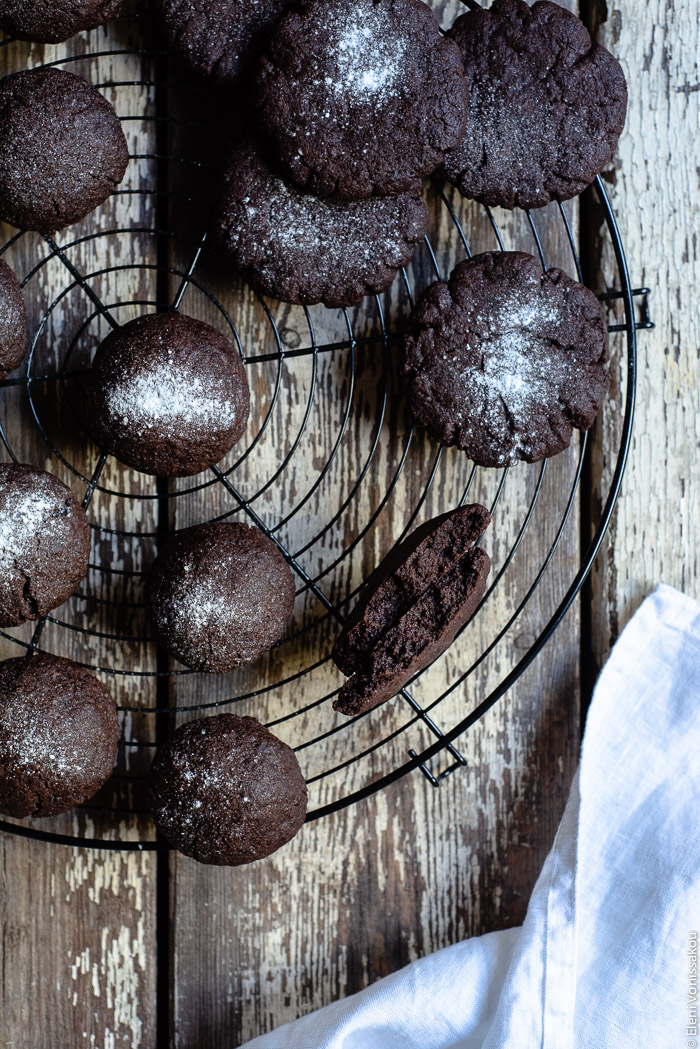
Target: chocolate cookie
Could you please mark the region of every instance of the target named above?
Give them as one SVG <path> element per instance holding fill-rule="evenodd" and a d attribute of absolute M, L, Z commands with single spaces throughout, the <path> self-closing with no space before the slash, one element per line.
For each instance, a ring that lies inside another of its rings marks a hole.
<path fill-rule="evenodd" d="M 368 580 L 332 651 L 332 658 L 341 671 L 351 677 L 340 690 L 333 709 L 347 715 L 357 715 L 382 703 L 398 693 L 410 679 L 424 669 L 449 647 L 459 631 L 473 615 L 484 593 L 491 561 L 484 551 L 474 545 L 490 522 L 489 511 L 477 504 L 453 510 L 421 526 L 391 552 Z"/>
<path fill-rule="evenodd" d="M 223 714 L 190 722 L 180 727 L 157 752 L 149 776 L 151 808 L 160 831 L 180 852 L 202 863 L 235 866 L 249 863 L 270 855 L 293 838 L 304 823 L 307 805 L 307 788 L 294 751 L 253 718 Z"/>
<path fill-rule="evenodd" d="M 17 38 L 42 43 L 56 43 L 64 41 L 81 31 L 96 28 L 120 13 L 124 0 L 62 0 L 58 3 L 54 0 L 0 0 L 0 27 Z"/>
<path fill-rule="evenodd" d="M 161 14 L 170 46 L 178 53 L 195 73 L 209 78 L 222 85 L 236 84 L 242 73 L 247 72 L 259 54 L 261 45 L 283 13 L 292 6 L 293 0 L 160 0 Z"/>
<path fill-rule="evenodd" d="M 171 538 L 154 563 L 147 587 L 147 600 L 158 641 L 176 658 L 192 669 L 214 673 L 223 673 L 253 661 L 284 637 L 292 615 L 295 593 L 291 571 L 275 543 L 256 528 L 237 523 L 208 523 L 185 530 Z"/>
<path fill-rule="evenodd" d="M 14 273 L 4 261 L 0 260 L 0 379 L 4 378 L 21 364 L 28 347 L 27 319 L 24 301 L 20 285 Z"/>
<path fill-rule="evenodd" d="M 279 177 L 249 145 L 236 148 L 229 165 L 217 218 L 217 236 L 226 254 L 256 290 L 283 301 L 308 305 L 322 302 L 329 307 L 352 306 L 366 295 L 377 293 L 390 285 L 399 269 L 408 263 L 425 232 L 428 214 L 420 192 L 354 202 L 330 202 L 306 193 Z"/>
<path fill-rule="evenodd" d="M 45 67 L 11 74 L 0 80 L 0 219 L 18 227 L 49 233 L 82 219 L 110 196 L 124 176 L 129 159 L 127 146 L 118 117 L 109 102 L 93 87 L 80 77 L 62 70 Z"/>
<path fill-rule="evenodd" d="M 293 11 L 282 18 L 261 62 L 259 85 L 263 125 L 277 144 L 281 161 L 296 182 L 322 197 L 332 196 L 352 200 L 402 193 L 414 189 L 419 178 L 435 170 L 447 150 L 460 141 L 466 114 L 467 96 L 459 47 L 441 35 L 431 10 L 420 0 L 310 0 L 299 12 Z"/>
<path fill-rule="evenodd" d="M 106 781 L 113 770 L 120 731 L 115 702 L 106 688 L 92 674 L 69 660 L 46 654 L 6 660 L 0 664 L 0 812 L 17 818 L 54 816 L 88 801 Z"/>
<path fill-rule="evenodd" d="M 466 13 L 457 19 L 449 35 L 458 44 L 463 56 L 470 98 L 468 120 L 460 141 L 445 157 L 443 172 L 464 194 L 487 205 L 540 207 L 552 200 L 565 200 L 581 192 L 610 161 L 626 119 L 627 91 L 624 75 L 618 62 L 605 48 L 592 44 L 589 33 L 579 19 L 559 5 L 541 0 L 531 8 L 522 0 L 496 0 L 490 9 Z"/>
<path fill-rule="evenodd" d="M 220 461 L 239 442 L 248 421 L 250 397 L 245 371 L 238 349 L 212 326 L 181 314 L 164 313 L 141 316 L 109 334 L 97 350 L 87 388 L 86 426 L 101 445 L 128 466 L 148 474 L 167 476 L 189 476 L 200 472 Z"/>
<path fill-rule="evenodd" d="M 458 265 L 447 283 L 437 282 L 428 288 L 411 316 L 410 333 L 405 342 L 405 374 L 409 377 L 408 398 L 413 415 L 440 444 L 458 446 L 478 465 L 501 467 L 521 461 L 534 462 L 553 456 L 569 446 L 574 429 L 589 430 L 603 401 L 608 385 L 608 338 L 601 306 L 593 293 L 556 268 L 544 273 L 537 259 L 524 253 L 496 253 L 482 254 Z"/>
<path fill-rule="evenodd" d="M 0 465 L 0 627 L 16 626 L 28 620 L 36 620 L 68 599 L 86 575 L 90 550 L 90 529 L 85 513 L 68 488 L 54 476 L 29 466 L 14 463 Z"/>

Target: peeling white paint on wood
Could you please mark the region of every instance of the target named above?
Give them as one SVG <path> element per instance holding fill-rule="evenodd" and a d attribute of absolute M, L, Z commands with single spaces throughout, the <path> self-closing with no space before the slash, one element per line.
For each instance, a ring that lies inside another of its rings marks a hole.
<path fill-rule="evenodd" d="M 601 27 L 600 40 L 620 57 L 631 87 L 627 126 L 621 140 L 610 193 L 627 253 L 633 285 L 651 287 L 650 309 L 657 329 L 639 334 L 638 408 L 629 465 L 615 519 L 595 572 L 594 630 L 599 662 L 603 661 L 623 626 L 647 594 L 662 580 L 697 598 L 700 594 L 700 516 L 698 490 L 698 455 L 700 448 L 700 317 L 696 294 L 700 281 L 700 67 L 700 4 L 678 0 L 652 0 L 646 3 L 608 3 L 608 17 Z M 612 420 L 598 445 L 598 469 L 607 479 L 611 466 L 603 450 L 617 434 Z M 602 261 L 606 279 L 614 270 L 608 252 Z"/>
<path fill-rule="evenodd" d="M 545 653 L 512 693 L 480 723 L 463 747 L 470 764 L 435 791 L 418 774 L 374 799 L 308 828 L 284 851 L 256 866 L 235 871 L 210 870 L 174 857 L 175 1031 L 177 1049 L 223 1049 L 364 985 L 398 966 L 472 933 L 520 921 L 564 802 L 577 751 L 578 621 L 575 609 Z M 630 82 L 630 115 L 611 189 L 635 284 L 650 283 L 656 332 L 640 335 L 640 403 L 629 471 L 616 519 L 594 577 L 593 623 L 599 659 L 646 592 L 662 578 L 697 594 L 700 519 L 696 482 L 700 426 L 698 408 L 700 321 L 695 299 L 700 277 L 698 255 L 700 141 L 698 115 L 700 5 L 677 0 L 623 1 L 609 7 L 600 38 L 622 59 Z M 9 838 L 0 842 L 4 1010 L 2 1027 L 19 1046 L 30 1030 L 32 1046 L 60 1043 L 106 1049 L 154 1046 L 155 971 L 154 928 L 155 861 L 147 854 L 72 852 Z M 347 395 L 347 383 L 322 364 L 316 377 L 324 395 L 314 425 L 319 445 L 309 461 L 292 466 L 282 496 L 297 499 L 309 469 L 318 469 L 327 452 L 323 436 L 335 433 L 338 398 Z M 619 411 L 607 411 L 596 438 L 596 468 L 607 484 L 619 430 Z M 364 576 L 396 522 L 391 511 L 383 528 L 337 581 L 341 589 Z M 301 367 L 289 379 L 283 408 L 297 421 L 303 413 L 309 377 Z M 265 328 L 258 311 L 244 302 L 236 318 L 249 343 L 264 342 Z M 278 418 L 258 463 L 265 477 L 275 470 L 283 429 Z M 453 652 L 427 676 L 427 688 L 436 690 L 462 667 Z M 292 309 L 281 336 L 290 347 L 299 346 L 304 333 Z M 346 519 L 347 542 L 368 511 L 366 492 Z M 270 373 L 261 370 L 254 393 L 260 411 L 269 397 Z M 323 506 L 308 504 L 308 528 L 323 520 Z M 28 438 L 26 456 L 37 461 L 46 449 Z M 331 475 L 338 492 L 348 489 L 348 476 L 338 469 Z M 554 570 L 553 588 L 571 571 L 565 561 Z M 504 617 L 515 608 L 517 593 L 502 596 Z M 446 25 L 457 7 L 450 1 L 438 5 Z M 118 67 L 106 58 L 99 77 L 108 81 Z M 324 670 L 308 687 L 328 689 L 330 680 Z M 525 650 L 533 640 L 525 627 L 514 643 Z M 390 469 L 390 449 L 379 448 L 378 465 Z M 122 550 L 112 551 L 114 567 L 129 567 Z M 611 260 L 604 256 L 602 286 L 611 281 Z M 149 103 L 135 88 L 132 112 Z M 38 284 L 46 297 L 53 277 L 47 272 Z M 355 395 L 369 407 L 369 392 L 359 384 Z M 148 152 L 150 134 L 144 130 L 137 149 Z M 500 524 L 505 540 L 513 523 L 506 517 Z M 98 243 L 95 262 L 110 264 Z M 331 550 L 331 537 L 319 549 L 322 558 Z M 575 536 L 566 556 L 577 554 Z"/>

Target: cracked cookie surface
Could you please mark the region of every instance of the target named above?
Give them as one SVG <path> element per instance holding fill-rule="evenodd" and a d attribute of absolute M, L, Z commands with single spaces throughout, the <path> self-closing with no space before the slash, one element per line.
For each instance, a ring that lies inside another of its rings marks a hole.
<path fill-rule="evenodd" d="M 617 60 L 604 48 L 594 44 L 581 20 L 555 3 L 541 0 L 531 8 L 521 0 L 496 0 L 490 9 L 469 12 L 459 17 L 448 34 L 462 53 L 470 100 L 467 121 L 459 143 L 447 154 L 441 171 L 466 196 L 491 206 L 513 207 L 540 207 L 552 200 L 566 200 L 582 192 L 611 159 L 625 121 L 627 98 L 625 77 Z"/>
<path fill-rule="evenodd" d="M 75 500 L 72 491 L 54 476 L 27 465 L 13 463 L 0 465 L 0 627 L 15 626 L 29 620 L 35 620 L 64 602 L 71 596 L 87 572 L 91 540 L 90 527 L 83 509 Z"/>
<path fill-rule="evenodd" d="M 294 181 L 320 196 L 352 200 L 391 195 L 414 189 L 418 180 L 436 169 L 448 149 L 456 144 L 464 126 L 467 98 L 461 57 L 456 44 L 442 36 L 431 10 L 420 0 L 359 0 L 349 5 L 346 0 L 312 0 L 299 11 L 291 11 L 280 22 L 263 57 L 258 78 L 263 126 L 277 145 L 280 160 Z"/>
<path fill-rule="evenodd" d="M 127 146 L 119 119 L 110 103 L 91 85 L 80 77 L 62 70 L 44 67 L 11 74 L 0 80 L 0 219 L 20 228 L 50 233 L 82 219 L 112 194 L 124 176 L 129 159 Z"/>
<path fill-rule="evenodd" d="M 230 157 L 218 211 L 217 236 L 224 252 L 257 291 L 287 302 L 308 305 L 322 302 L 329 307 L 353 306 L 366 295 L 378 293 L 391 284 L 400 268 L 409 262 L 427 227 L 427 209 L 419 191 L 388 197 L 352 202 L 322 200 L 283 179 L 250 144 L 238 147 Z"/>
<path fill-rule="evenodd" d="M 430 285 L 413 312 L 405 345 L 404 373 L 408 376 L 408 402 L 413 415 L 440 444 L 462 448 L 473 461 L 481 466 L 502 467 L 521 461 L 535 462 L 555 455 L 569 446 L 574 429 L 589 430 L 603 401 L 608 385 L 608 337 L 602 309 L 595 295 L 556 268 L 545 273 L 536 258 L 520 252 L 498 252 L 479 255 L 458 265 L 448 281 Z"/>

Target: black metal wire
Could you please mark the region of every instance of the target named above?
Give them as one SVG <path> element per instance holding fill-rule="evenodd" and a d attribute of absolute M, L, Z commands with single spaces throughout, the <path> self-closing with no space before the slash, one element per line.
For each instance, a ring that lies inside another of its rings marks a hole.
<path fill-rule="evenodd" d="M 271 306 L 261 297 L 257 302 L 273 339 L 274 353 L 247 354 L 232 317 L 199 276 L 209 248 L 206 232 L 190 238 L 156 226 L 133 226 L 98 231 L 61 242 L 45 237 L 46 249 L 22 280 L 25 287 L 51 264 L 60 263 L 70 280 L 57 290 L 36 329 L 24 375 L 0 381 L 0 389 L 24 388 L 29 415 L 51 454 L 85 486 L 84 504 L 96 495 L 126 503 L 124 517 L 129 518 L 129 504 L 191 498 L 217 484 L 229 503 L 218 520 L 238 514 L 251 520 L 276 542 L 299 580 L 297 595 L 308 595 L 319 608 L 280 645 L 294 645 L 333 619 L 342 622 L 359 586 L 337 595 L 327 589 L 335 571 L 345 564 L 391 506 L 418 438 L 408 426 L 396 450 L 396 465 L 368 517 L 346 548 L 311 571 L 303 566 L 304 555 L 314 554 L 368 484 L 396 392 L 392 375 L 391 344 L 399 333 L 386 319 L 381 298 L 376 297 L 377 334 L 356 336 L 348 310 L 343 315 L 347 338 L 319 345 L 311 312 L 304 310 L 309 344 L 286 349 Z M 235 462 L 185 486 L 134 493 L 100 484 L 107 456 L 99 453 L 91 474 L 71 463 L 51 433 L 33 390 L 74 389 L 86 369 L 71 364 L 88 332 L 101 320 L 113 327 L 125 306 L 179 309 L 186 294 L 196 292 L 215 308 L 248 367 L 276 365 L 268 406 L 254 437 Z M 579 486 L 586 439 L 571 451 L 577 461 L 554 538 L 525 593 L 508 621 L 447 690 L 421 704 L 408 689 L 384 711 L 371 742 L 355 753 L 353 727 L 372 713 L 338 720 L 297 744 L 297 752 L 323 751 L 328 740 L 343 734 L 348 756 L 309 775 L 309 785 L 337 776 L 368 757 L 391 751 L 390 744 L 420 725 L 430 741 L 419 751 L 407 745 L 409 760 L 366 775 L 364 783 L 347 792 L 340 783 L 332 800 L 309 811 L 308 820 L 313 821 L 372 794 L 419 767 L 434 786 L 466 761 L 454 743 L 504 694 L 536 657 L 563 618 L 587 577 L 613 513 L 629 449 L 634 407 L 636 368 L 636 328 L 634 298 L 619 232 L 601 179 L 596 180 L 596 190 L 617 264 L 620 285 L 600 298 L 621 298 L 625 324 L 610 326 L 625 333 L 626 404 L 616 465 L 596 531 L 566 592 L 527 652 L 505 673 L 497 686 L 457 723 L 441 727 L 436 720 L 442 702 L 471 678 L 526 610 L 548 570 L 567 525 Z M 347 493 L 328 520 L 322 522 L 293 550 L 284 537 L 289 525 L 329 483 L 332 468 L 348 451 L 346 438 L 357 396 L 358 355 L 377 351 L 383 367 L 374 420 L 367 434 L 367 448 Z M 301 449 L 319 392 L 318 363 L 320 354 L 333 354 L 348 377 L 340 424 L 325 461 L 308 487 L 270 521 L 266 493 L 279 488 Z M 234 479 L 242 463 L 268 434 L 280 402 L 285 373 L 296 360 L 311 360 L 306 403 L 295 435 L 288 434 L 288 448 L 270 476 L 263 479 L 255 491 L 242 492 Z M 189 263 L 178 270 L 165 261 L 119 263 L 83 274 L 74 261 L 76 250 L 94 240 L 133 236 L 188 245 Z M 328 662 L 328 653 L 284 678 L 213 702 L 176 706 L 157 701 L 155 706 L 121 705 L 122 716 L 155 719 L 179 713 L 200 713 L 250 700 L 298 681 Z M 163 848 L 144 819 L 141 839 L 118 840 L 82 831 L 73 833 L 0 820 L 0 830 L 44 841 L 122 850 Z M 176 277 L 178 289 L 169 304 L 156 297 L 104 303 L 94 290 L 100 279 L 133 268 L 157 281 Z M 34 366 L 37 348 L 57 311 L 65 315 L 77 293 L 93 308 L 82 317 L 55 374 Z M 39 650 L 45 626 L 77 633 L 101 643 L 151 644 L 148 632 L 137 629 L 124 633 L 72 623 L 58 615 L 39 620 L 29 641 L 2 630 L 0 636 L 23 649 Z M 512 543 L 497 569 L 476 615 L 489 606 L 515 560 L 543 492 L 547 463 L 534 467 L 534 485 Z M 85 813 L 107 813 L 116 836 L 121 830 L 118 814 L 142 817 L 145 810 L 130 794 L 142 784 L 144 772 L 126 767 L 112 777 L 130 796 L 92 802 Z M 397 541 L 401 541 L 416 523 L 444 461 L 444 450 L 436 448 Z M 101 662 L 82 664 L 105 675 L 136 680 L 182 678 L 194 672 L 169 668 L 123 670 Z M 438 193 L 466 256 L 471 255 L 470 242 L 457 214 L 454 191 L 443 187 Z M 162 539 L 162 531 L 133 531 L 93 524 L 96 536 L 138 542 Z M 323 708 L 335 693 L 310 697 L 304 704 L 269 721 L 271 726 L 284 724 Z M 102 598 L 86 590 L 72 600 L 113 605 L 137 618 L 143 611 L 141 601 Z M 124 55 L 163 60 L 160 52 L 108 50 L 64 59 L 64 63 Z M 578 279 L 582 274 L 574 237 L 564 206 L 557 206 Z M 120 744 L 122 754 L 149 752 L 155 743 L 129 735 Z M 90 571 L 128 583 L 137 574 L 95 562 Z M 491 512 L 507 497 L 509 471 L 491 472 L 497 482 Z M 546 253 L 532 212 L 525 213 L 536 253 L 547 268 Z M 160 146 L 152 155 L 134 155 L 164 164 L 186 162 L 188 158 L 167 155 Z M 435 246 L 426 238 L 425 259 L 434 276 L 441 277 Z M 504 243 L 493 212 L 484 210 L 497 247 L 504 251 Z M 409 306 L 415 297 L 410 274 L 404 270 L 399 283 Z M 19 231 L 0 246 L 0 258 L 29 235 Z M 446 750 L 453 763 L 435 772 L 427 763 Z M 465 480 L 460 502 L 466 501 L 479 473 L 473 466 Z M 123 195 L 159 194 L 165 191 L 158 187 L 124 188 Z M 17 458 L 0 420 L 0 436 L 8 457 Z M 154 80 L 121 81 L 102 86 L 132 83 L 153 86 Z M 639 326 L 651 325 L 647 312 Z"/>

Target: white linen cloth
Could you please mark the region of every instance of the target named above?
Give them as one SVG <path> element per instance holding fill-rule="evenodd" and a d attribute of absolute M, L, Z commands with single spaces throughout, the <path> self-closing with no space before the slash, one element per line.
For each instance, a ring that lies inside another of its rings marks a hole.
<path fill-rule="evenodd" d="M 663 584 L 645 601 L 622 634 L 598 682 L 588 716 L 580 764 L 557 836 L 534 890 L 523 927 L 467 940 L 416 962 L 359 993 L 248 1043 L 246 1049 L 632 1049 L 694 1049 L 700 1041 L 689 1022 L 690 937 L 700 926 L 700 605 Z"/>

